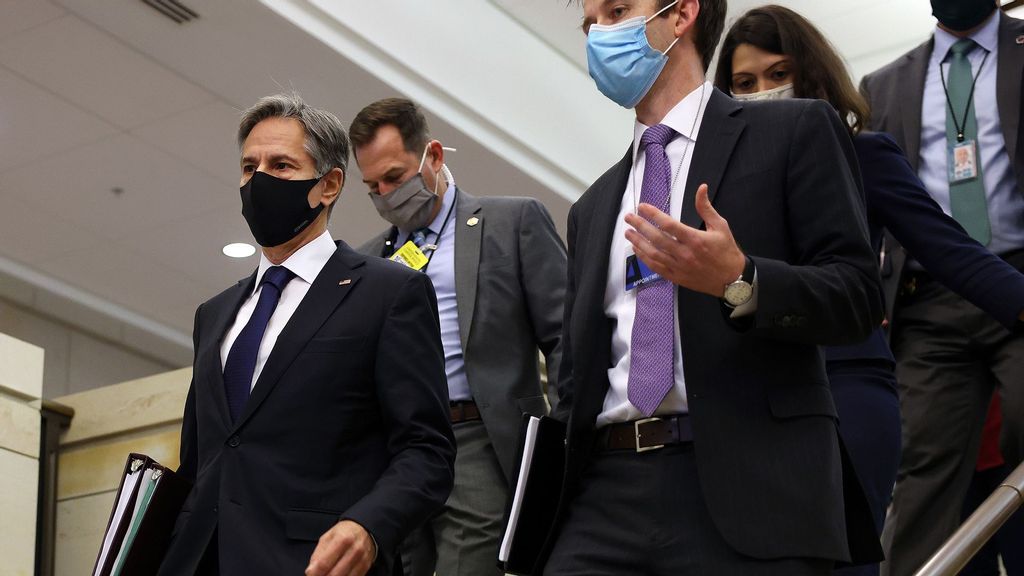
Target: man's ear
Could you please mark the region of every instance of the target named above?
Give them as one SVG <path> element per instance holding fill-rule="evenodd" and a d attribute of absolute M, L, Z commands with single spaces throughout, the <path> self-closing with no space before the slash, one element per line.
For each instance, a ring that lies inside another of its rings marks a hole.
<path fill-rule="evenodd" d="M 700 4 L 699 0 L 679 0 L 677 4 L 671 9 L 678 17 L 674 29 L 674 37 L 681 38 L 689 32 L 692 35 L 700 9 Z"/>
<path fill-rule="evenodd" d="M 331 170 L 320 179 L 324 188 L 321 194 L 321 203 L 326 207 L 330 207 L 339 197 L 344 183 L 345 175 L 341 169 L 336 167 Z"/>
<path fill-rule="evenodd" d="M 427 163 L 433 173 L 439 172 L 444 162 L 444 150 L 442 144 L 437 140 L 431 140 L 428 145 L 429 147 Z"/>

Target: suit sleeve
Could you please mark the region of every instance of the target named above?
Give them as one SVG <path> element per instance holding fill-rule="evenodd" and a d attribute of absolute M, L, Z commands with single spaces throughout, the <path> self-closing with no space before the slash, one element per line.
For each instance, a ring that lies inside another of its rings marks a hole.
<path fill-rule="evenodd" d="M 187 480 L 191 483 L 195 482 L 198 465 L 198 446 L 197 423 L 195 400 L 195 369 L 200 337 L 200 314 L 202 307 L 201 304 L 197 309 L 195 314 L 193 334 L 193 373 L 186 399 L 184 410 L 180 440 L 179 465 L 176 474 Z"/>
<path fill-rule="evenodd" d="M 571 343 L 571 319 L 576 293 L 574 273 L 575 268 L 574 263 L 576 236 L 576 205 L 572 205 L 567 220 L 567 255 L 565 292 L 563 308 L 562 333 L 561 343 L 562 353 L 557 374 L 557 391 L 559 400 L 552 414 L 554 418 L 567 423 L 572 409 L 574 387 L 573 382 L 573 360 Z"/>
<path fill-rule="evenodd" d="M 811 101 L 800 111 L 788 156 L 784 197 L 790 246 L 787 261 L 750 255 L 756 266 L 758 281 L 758 307 L 751 322 L 761 337 L 824 345 L 854 344 L 864 340 L 883 318 L 883 301 L 877 262 L 869 243 L 862 188 L 852 143 L 846 129 L 832 108 L 824 101 Z"/>
<path fill-rule="evenodd" d="M 945 214 L 924 188 L 905 156 L 893 140 L 885 134 L 861 135 L 856 142 L 863 173 L 870 220 L 885 226 L 930 275 L 992 316 L 1009 329 L 1017 328 L 1019 315 L 1024 308 L 1024 275 L 970 237 L 954 219 Z"/>
<path fill-rule="evenodd" d="M 546 360 L 549 388 L 549 397 L 556 398 L 550 391 L 557 388 L 560 361 L 563 355 L 562 340 L 562 321 L 565 292 L 566 252 L 549 213 L 540 202 L 531 199 L 523 203 L 520 214 L 519 239 L 520 275 L 527 310 L 537 344 Z M 557 407 L 557 401 L 552 401 L 552 406 Z"/>
<path fill-rule="evenodd" d="M 375 363 L 375 386 L 384 426 L 387 431 L 390 463 L 369 493 L 348 509 L 341 519 L 353 520 L 368 530 L 377 543 L 381 554 L 391 554 L 407 534 L 439 510 L 446 500 L 453 486 L 455 447 L 448 408 L 448 396 L 436 298 L 429 276 L 411 273 L 395 298 L 383 322 Z"/>

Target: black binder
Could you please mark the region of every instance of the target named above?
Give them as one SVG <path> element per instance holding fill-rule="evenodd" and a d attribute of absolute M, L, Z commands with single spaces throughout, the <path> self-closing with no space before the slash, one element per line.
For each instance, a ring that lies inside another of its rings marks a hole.
<path fill-rule="evenodd" d="M 524 413 L 522 430 L 517 455 L 518 466 L 507 508 L 505 534 L 499 550 L 498 566 L 507 573 L 522 576 L 528 576 L 541 573 L 540 564 L 547 555 L 547 547 L 552 536 L 565 473 L 565 450 L 566 424 L 550 417 L 535 417 Z"/>
<path fill-rule="evenodd" d="M 191 488 L 191 484 L 148 456 L 132 453 L 128 457 L 115 498 L 114 503 L 93 571 L 93 576 L 150 576 L 156 573 L 165 555 L 176 519 Z"/>

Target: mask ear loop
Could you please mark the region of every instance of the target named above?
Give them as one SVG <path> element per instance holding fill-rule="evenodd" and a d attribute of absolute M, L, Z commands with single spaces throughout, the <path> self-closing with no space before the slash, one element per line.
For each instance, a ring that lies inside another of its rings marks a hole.
<path fill-rule="evenodd" d="M 652 20 L 679 2 L 676 0 L 671 3 L 665 6 L 656 12 L 651 16 L 645 20 L 645 24 L 649 23 Z"/>
<path fill-rule="evenodd" d="M 679 2 L 676 0 L 670 4 L 666 5 L 644 21 L 645 26 L 652 20 Z M 665 56 L 679 40 L 681 38 L 677 37 L 673 41 L 665 51 L 661 52 Z"/>
<path fill-rule="evenodd" d="M 442 164 L 440 172 L 443 173 L 448 183 L 453 185 L 454 181 L 452 173 L 445 164 Z M 424 150 L 418 170 L 418 172 L 421 172 L 425 164 L 426 155 L 429 150 L 430 143 L 428 143 Z M 435 173 L 435 187 L 433 191 L 434 195 L 437 196 L 437 187 L 439 183 L 439 179 L 437 177 L 437 173 Z M 442 146 L 442 150 L 453 152 L 457 152 L 457 148 Z"/>

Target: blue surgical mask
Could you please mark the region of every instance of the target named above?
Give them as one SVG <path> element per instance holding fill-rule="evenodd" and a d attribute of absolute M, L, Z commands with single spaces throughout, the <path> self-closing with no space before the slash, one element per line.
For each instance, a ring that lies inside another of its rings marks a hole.
<path fill-rule="evenodd" d="M 651 47 L 646 36 L 646 24 L 675 4 L 677 0 L 648 18 L 634 17 L 614 25 L 590 25 L 587 37 L 587 50 L 589 71 L 599 90 L 609 99 L 626 108 L 633 108 L 648 93 L 667 62 L 667 54 L 679 39 L 677 37 L 663 53 Z"/>

